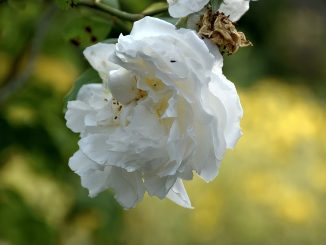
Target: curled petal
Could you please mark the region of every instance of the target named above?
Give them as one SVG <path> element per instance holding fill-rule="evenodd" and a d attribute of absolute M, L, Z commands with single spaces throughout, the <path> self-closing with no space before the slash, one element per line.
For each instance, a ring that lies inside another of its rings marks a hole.
<path fill-rule="evenodd" d="M 182 180 L 178 178 L 174 185 L 173 186 L 169 191 L 167 195 L 167 198 L 179 205 L 186 208 L 192 208 L 191 203 L 184 186 Z"/>
<path fill-rule="evenodd" d="M 77 96 L 77 100 L 73 101 L 69 101 L 67 105 L 67 111 L 65 115 L 66 123 L 68 128 L 69 128 L 74 132 L 83 133 L 87 127 L 93 127 L 98 125 L 99 119 L 102 121 L 106 120 L 108 117 L 107 113 L 103 113 L 108 110 L 108 102 L 109 98 L 104 95 L 103 89 L 101 84 L 88 84 L 83 86 L 82 87 Z"/>
<path fill-rule="evenodd" d="M 107 81 L 109 77 L 109 73 L 110 71 L 119 69 L 119 66 L 115 64 L 110 61 L 110 57 L 114 54 L 115 50 L 115 45 L 113 44 L 98 43 L 85 49 L 84 51 L 84 55 L 93 68 L 99 72 L 99 74 L 103 81 Z"/>
<path fill-rule="evenodd" d="M 224 0 L 221 4 L 219 10 L 219 11 L 224 13 L 227 16 L 229 16 L 229 19 L 234 22 L 239 20 L 243 14 L 248 11 L 249 8 L 249 4 L 250 0 Z"/>
<path fill-rule="evenodd" d="M 95 162 L 86 157 L 87 156 L 80 151 L 78 151 L 70 158 L 69 163 L 70 168 L 78 174 L 81 178 L 82 186 L 88 189 L 90 197 L 94 197 L 104 190 L 109 188 L 113 189 L 116 200 L 126 209 L 134 207 L 138 201 L 140 201 L 143 197 L 144 191 L 144 187 L 142 181 L 141 174 L 137 172 L 130 173 L 122 169 L 117 167 L 107 166 L 104 167 L 99 165 Z"/>
<path fill-rule="evenodd" d="M 219 68 L 213 72 L 216 74 L 216 78 L 218 78 L 218 82 L 213 80 L 209 85 L 210 92 L 215 96 L 215 101 L 217 97 L 222 104 L 224 108 L 225 113 L 224 134 L 225 139 L 227 148 L 233 148 L 240 137 L 241 137 L 242 133 L 240 126 L 240 121 L 243 115 L 243 110 L 241 105 L 240 100 L 235 87 L 233 83 L 231 82 L 224 76 Z M 212 106 L 218 103 L 214 103 L 214 97 L 212 97 Z"/>
<path fill-rule="evenodd" d="M 162 199 L 166 196 L 169 191 L 174 184 L 176 180 L 176 176 L 171 176 L 161 177 L 153 175 L 149 176 L 145 176 L 144 179 L 144 184 L 146 188 L 146 189 L 150 195 L 154 195 Z"/>
<path fill-rule="evenodd" d="M 114 190 L 116 200 L 126 209 L 134 207 L 143 197 L 145 190 L 142 180 L 140 172 L 128 172 L 123 169 L 115 167 L 111 167 L 111 174 L 109 179 L 109 183 L 110 187 Z"/>
<path fill-rule="evenodd" d="M 199 11 L 210 1 L 208 0 L 167 0 L 169 5 L 169 13 L 171 16 L 175 18 L 184 17 L 192 13 L 194 13 Z"/>

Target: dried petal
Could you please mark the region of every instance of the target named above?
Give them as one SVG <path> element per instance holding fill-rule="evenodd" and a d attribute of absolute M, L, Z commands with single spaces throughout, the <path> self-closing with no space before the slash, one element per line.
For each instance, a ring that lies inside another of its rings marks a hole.
<path fill-rule="evenodd" d="M 252 43 L 248 40 L 243 32 L 238 32 L 233 22 L 223 13 L 219 12 L 212 14 L 211 9 L 207 9 L 201 19 L 199 25 L 199 29 L 198 34 L 204 38 L 206 38 L 210 40 L 217 45 L 220 50 L 222 54 L 226 54 L 230 55 L 236 53 L 240 47 L 252 46 Z"/>

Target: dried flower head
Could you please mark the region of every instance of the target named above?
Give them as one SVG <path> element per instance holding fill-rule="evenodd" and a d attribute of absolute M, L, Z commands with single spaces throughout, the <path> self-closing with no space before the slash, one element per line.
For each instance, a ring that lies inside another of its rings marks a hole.
<path fill-rule="evenodd" d="M 199 35 L 205 38 L 209 39 L 218 46 L 222 54 L 226 54 L 230 55 L 236 53 L 240 47 L 252 46 L 252 43 L 248 40 L 243 32 L 238 32 L 236 28 L 234 23 L 230 20 L 228 16 L 221 12 L 217 12 L 213 14 L 211 9 L 207 9 L 204 14 L 201 18 L 199 24 L 199 32 L 198 30 Z"/>

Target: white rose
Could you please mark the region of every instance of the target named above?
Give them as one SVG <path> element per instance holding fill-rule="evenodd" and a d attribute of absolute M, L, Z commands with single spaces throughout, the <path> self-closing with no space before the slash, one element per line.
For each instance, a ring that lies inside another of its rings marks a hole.
<path fill-rule="evenodd" d="M 219 8 L 219 11 L 224 13 L 227 16 L 229 16 L 229 19 L 234 22 L 239 20 L 242 15 L 249 10 L 249 4 L 250 0 L 224 0 L 221 4 Z"/>
<path fill-rule="evenodd" d="M 171 16 L 175 18 L 184 17 L 189 15 L 200 11 L 208 4 L 209 0 L 167 0 L 169 5 L 169 12 Z M 240 19 L 240 18 L 249 8 L 249 4 L 250 0 L 223 0 L 219 8 L 219 11 L 224 13 L 227 16 L 229 16 L 230 20 L 234 22 Z"/>
<path fill-rule="evenodd" d="M 169 8 L 168 10 L 170 15 L 175 18 L 183 17 L 188 15 L 199 11 L 204 8 L 204 6 L 210 1 L 208 0 L 167 0 L 168 4 L 169 4 Z"/>
<path fill-rule="evenodd" d="M 98 71 L 104 82 L 104 86 L 97 84 L 84 85 L 80 90 L 76 101 L 69 101 L 66 115 L 67 125 L 72 131 L 81 133 L 79 144 L 80 149 L 70 160 L 69 165 L 81 178 L 83 186 L 89 189 L 90 196 L 94 196 L 105 189 L 112 188 L 116 195 L 116 199 L 126 208 L 131 208 L 141 199 L 145 191 L 160 198 L 167 197 L 179 205 L 190 208 L 191 204 L 181 180 L 192 180 L 194 170 L 206 181 L 211 181 L 217 175 L 219 165 L 227 148 L 232 148 L 241 135 L 239 123 L 243 113 L 235 87 L 222 73 L 222 58 L 215 46 L 208 47 L 197 35 L 194 31 L 183 29 L 178 30 L 171 24 L 155 18 L 146 17 L 135 23 L 130 35 L 120 36 L 117 44 L 97 44 L 86 49 L 84 53 L 91 65 Z"/>

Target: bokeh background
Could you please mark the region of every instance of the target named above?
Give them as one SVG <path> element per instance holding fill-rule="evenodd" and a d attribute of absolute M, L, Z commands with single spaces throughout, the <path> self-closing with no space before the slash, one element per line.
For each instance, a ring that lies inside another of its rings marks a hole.
<path fill-rule="evenodd" d="M 225 75 L 237 85 L 245 113 L 242 122 L 244 134 L 235 149 L 227 153 L 217 178 L 208 184 L 197 178 L 186 185 L 195 210 L 184 209 L 169 202 L 147 197 L 134 209 L 125 212 L 114 200 L 111 192 L 107 191 L 92 199 L 88 197 L 86 190 L 81 187 L 79 177 L 70 170 L 67 164 L 69 158 L 77 148 L 78 136 L 66 129 L 63 114 L 64 97 L 76 79 L 88 66 L 82 55 L 83 47 L 110 37 L 117 37 L 120 32 L 128 33 L 131 23 L 122 23 L 101 12 L 80 7 L 66 8 L 56 8 L 50 0 L 2 1 L 0 8 L 0 244 L 66 244 L 77 245 L 100 244 L 158 244 L 319 244 L 325 244 L 326 238 L 326 109 L 326 29 L 325 0 L 284 0 L 252 2 L 250 11 L 238 22 L 238 29 L 244 31 L 249 39 L 254 43 L 254 47 L 240 50 L 237 54 L 225 58 Z M 140 12 L 153 1 L 147 0 L 110 1 L 126 11 Z"/>

